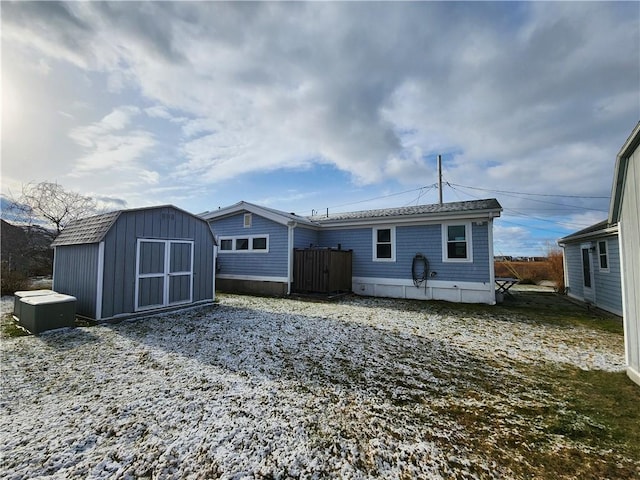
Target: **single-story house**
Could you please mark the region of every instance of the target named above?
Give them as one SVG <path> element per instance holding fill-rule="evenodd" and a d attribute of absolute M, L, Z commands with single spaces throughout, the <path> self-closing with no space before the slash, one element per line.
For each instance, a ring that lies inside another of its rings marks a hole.
<path fill-rule="evenodd" d="M 622 302 L 625 339 L 625 352 L 628 376 L 636 383 L 640 385 L 640 204 L 640 152 L 638 148 L 640 144 L 640 121 L 635 127 L 617 155 L 614 174 L 608 222 L 618 224 L 619 236 L 620 257 L 622 280 Z"/>
<path fill-rule="evenodd" d="M 54 254 L 53 290 L 76 297 L 78 315 L 97 320 L 103 320 L 136 315 L 150 311 L 210 303 L 215 299 L 215 240 L 208 223 L 194 215 L 170 205 L 117 211 L 80 219 L 69 224 L 53 242 Z"/>
<path fill-rule="evenodd" d="M 502 208 L 496 199 L 487 199 L 304 217 L 244 202 L 199 215 L 210 223 L 219 243 L 217 285 L 221 289 L 283 295 L 292 293 L 294 250 L 315 247 L 328 247 L 352 251 L 352 291 L 357 294 L 395 298 L 438 299 L 459 302 L 495 304 L 493 249 L 493 219 L 500 216 Z"/>
<path fill-rule="evenodd" d="M 574 298 L 615 314 L 622 316 L 622 302 L 619 247 L 618 242 L 618 224 L 610 224 L 605 220 L 596 224 L 560 239 L 558 243 L 563 249 L 565 285 L 568 296 Z"/>

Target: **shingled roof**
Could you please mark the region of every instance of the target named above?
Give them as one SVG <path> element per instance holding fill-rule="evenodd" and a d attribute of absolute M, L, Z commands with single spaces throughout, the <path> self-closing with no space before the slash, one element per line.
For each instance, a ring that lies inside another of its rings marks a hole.
<path fill-rule="evenodd" d="M 61 234 L 56 238 L 52 244 L 53 247 L 65 245 L 88 244 L 100 242 L 120 215 L 121 211 L 117 211 L 76 220 L 65 227 Z"/>
<path fill-rule="evenodd" d="M 599 236 L 615 234 L 619 231 L 616 223 L 612 224 L 607 221 L 609 220 L 604 220 L 581 230 L 564 237 L 558 240 L 559 244 L 569 243 Z"/>
<path fill-rule="evenodd" d="M 472 211 L 501 211 L 502 207 L 496 199 L 485 199 L 479 200 L 454 202 L 403 207 L 340 213 L 325 215 L 318 215 L 307 217 L 310 220 L 321 224 L 326 222 L 355 220 L 376 219 L 391 217 L 416 216 L 446 214 L 451 213 L 460 213 Z"/>

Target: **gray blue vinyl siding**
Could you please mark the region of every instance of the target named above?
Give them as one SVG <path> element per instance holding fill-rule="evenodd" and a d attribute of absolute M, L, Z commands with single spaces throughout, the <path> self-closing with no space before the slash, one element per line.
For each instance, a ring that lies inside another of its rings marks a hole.
<path fill-rule="evenodd" d="M 123 212 L 104 238 L 105 250 L 103 297 L 103 307 L 102 316 L 106 318 L 122 313 L 133 312 L 135 308 L 135 284 L 137 239 L 190 240 L 194 242 L 193 291 L 193 301 L 196 302 L 213 298 L 213 240 L 206 222 L 197 220 L 185 212 L 178 210 L 163 208 Z"/>
<path fill-rule="evenodd" d="M 342 249 L 353 249 L 353 276 L 394 279 L 410 279 L 413 258 L 418 253 L 422 253 L 429 261 L 429 269 L 438 273 L 435 279 L 445 281 L 490 282 L 490 270 L 488 236 L 488 222 L 481 225 L 472 224 L 473 263 L 442 262 L 442 225 L 438 224 L 396 227 L 396 262 L 373 261 L 373 238 L 372 227 L 362 227 L 350 229 L 326 229 L 319 232 L 318 239 L 320 246 L 335 247 L 340 244 Z"/>
<path fill-rule="evenodd" d="M 597 240 L 600 241 L 604 240 L 607 242 L 608 254 L 608 271 L 600 271 L 597 255 L 594 260 L 595 270 L 594 274 L 595 280 L 595 284 L 596 304 L 602 308 L 622 314 L 622 297 L 621 278 L 618 237 L 607 237 L 609 238 Z"/>
<path fill-rule="evenodd" d="M 218 260 L 218 275 L 229 275 L 259 277 L 287 277 L 288 253 L 288 227 L 252 213 L 252 227 L 244 228 L 244 211 L 239 213 L 222 219 L 211 220 L 210 224 L 215 234 L 219 237 L 236 237 L 269 235 L 269 245 L 268 252 L 249 252 L 219 251 Z"/>
<path fill-rule="evenodd" d="M 53 291 L 74 296 L 77 300 L 76 305 L 76 312 L 81 315 L 95 318 L 98 274 L 98 244 L 86 244 L 57 247 L 55 257 Z"/>
<path fill-rule="evenodd" d="M 581 249 L 579 242 L 578 244 L 567 244 L 564 248 L 565 262 L 568 293 L 572 296 L 584 299 L 584 283 L 582 266 Z"/>
<path fill-rule="evenodd" d="M 618 314 L 622 314 L 622 292 L 619 249 L 618 236 L 595 237 L 583 242 L 571 243 L 566 244 L 564 248 L 565 262 L 567 270 L 566 275 L 569 287 L 569 294 L 574 297 L 592 302 L 598 307 Z M 594 298 L 585 298 L 582 262 L 582 246 L 586 242 L 594 247 L 594 251 L 590 251 L 593 274 L 592 292 Z M 601 270 L 599 264 L 598 245 L 599 241 L 606 241 L 608 254 L 608 270 Z"/>
<path fill-rule="evenodd" d="M 313 246 L 317 248 L 319 235 L 317 230 L 312 229 L 298 226 L 294 231 L 294 248 L 300 249 L 307 248 Z"/>
<path fill-rule="evenodd" d="M 95 319 L 99 301 L 102 305 L 100 317 L 104 319 L 135 312 L 136 267 L 137 239 L 176 240 L 188 240 L 193 242 L 193 279 L 192 302 L 214 299 L 214 239 L 207 223 L 187 213 L 172 207 L 153 207 L 146 209 L 122 211 L 103 237 L 103 267 L 102 278 L 98 278 L 99 253 L 100 243 L 94 243 L 56 246 L 54 290 L 77 297 L 77 313 Z M 181 277 L 170 277 L 169 299 L 185 298 L 185 290 L 188 294 L 189 281 Z M 158 298 L 161 282 L 158 278 L 141 281 L 142 294 L 151 299 Z M 171 259 L 174 265 L 180 259 L 184 264 L 184 251 L 180 257 L 180 249 L 176 249 L 176 257 Z M 102 297 L 98 299 L 100 282 L 102 285 Z"/>

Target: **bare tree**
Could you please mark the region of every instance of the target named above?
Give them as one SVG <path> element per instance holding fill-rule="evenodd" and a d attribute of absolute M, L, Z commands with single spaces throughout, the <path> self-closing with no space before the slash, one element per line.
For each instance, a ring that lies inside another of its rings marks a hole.
<path fill-rule="evenodd" d="M 74 192 L 66 191 L 60 184 L 47 182 L 25 184 L 22 188 L 22 193 L 19 199 L 13 201 L 13 206 L 21 212 L 28 224 L 33 224 L 35 218 L 42 218 L 56 228 L 56 237 L 70 221 L 96 213 L 97 209 L 96 202 L 90 197 Z"/>

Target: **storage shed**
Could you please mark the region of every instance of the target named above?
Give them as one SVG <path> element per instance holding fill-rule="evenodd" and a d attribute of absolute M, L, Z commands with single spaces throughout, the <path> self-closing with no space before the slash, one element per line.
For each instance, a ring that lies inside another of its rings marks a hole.
<path fill-rule="evenodd" d="M 132 316 L 149 311 L 210 303 L 215 299 L 215 239 L 207 222 L 194 215 L 170 205 L 117 211 L 78 220 L 68 225 L 52 244 L 54 251 L 53 290 L 77 297 L 77 315 L 98 320 Z"/>

